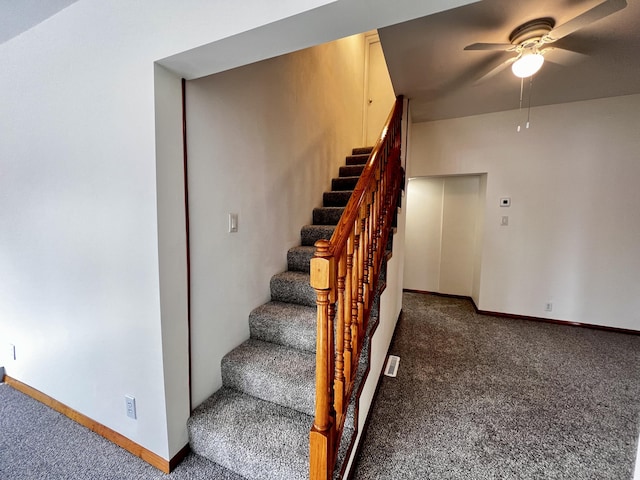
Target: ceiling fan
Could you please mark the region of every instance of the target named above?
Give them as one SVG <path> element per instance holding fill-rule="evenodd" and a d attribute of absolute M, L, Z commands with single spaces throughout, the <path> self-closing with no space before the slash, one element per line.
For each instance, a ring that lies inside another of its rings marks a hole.
<path fill-rule="evenodd" d="M 557 47 L 547 46 L 584 27 L 608 16 L 626 7 L 626 0 L 607 0 L 592 8 L 561 25 L 556 27 L 554 19 L 549 17 L 535 19 L 522 24 L 512 31 L 509 37 L 509 43 L 476 43 L 466 46 L 463 50 L 477 50 L 488 51 L 503 50 L 509 52 L 514 52 L 516 55 L 501 63 L 480 77 L 477 81 L 485 80 L 504 70 L 507 66 L 511 65 L 514 75 L 521 78 L 527 78 L 536 73 L 542 66 L 546 56 L 553 52 L 565 54 L 563 58 L 584 56 L 579 53 Z"/>

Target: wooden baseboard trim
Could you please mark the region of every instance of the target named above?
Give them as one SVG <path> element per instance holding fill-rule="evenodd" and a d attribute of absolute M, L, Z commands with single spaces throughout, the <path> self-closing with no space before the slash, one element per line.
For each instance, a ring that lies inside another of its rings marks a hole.
<path fill-rule="evenodd" d="M 475 303 L 471 297 L 462 295 L 448 294 L 436 292 L 420 290 L 410 289 L 403 289 L 403 292 L 423 294 L 443 297 L 448 298 L 454 298 L 461 299 L 470 300 L 475 304 Z"/>
<path fill-rule="evenodd" d="M 636 335 L 640 335 L 640 331 L 636 330 L 605 326 L 578 322 L 545 318 L 521 315 L 481 310 L 475 305 L 475 302 L 471 301 L 477 313 L 483 315 L 519 320 L 531 321 L 568 326 L 578 327 L 625 334 Z"/>
<path fill-rule="evenodd" d="M 169 461 L 152 452 L 117 432 L 80 413 L 43 393 L 5 374 L 3 381 L 13 388 L 40 402 L 76 422 L 82 425 L 148 463 L 164 473 L 169 474 L 189 452 L 189 446 L 187 445 L 175 456 Z"/>
<path fill-rule="evenodd" d="M 482 310 L 478 308 L 475 302 L 471 297 L 459 295 L 444 294 L 435 292 L 423 291 L 418 290 L 404 289 L 403 292 L 418 293 L 453 298 L 465 299 L 470 300 L 477 314 L 519 320 L 535 321 L 538 322 L 592 329 L 633 335 L 640 335 L 640 330 L 636 330 L 592 324 L 563 320 L 554 319 L 530 316 L 507 313 Z"/>

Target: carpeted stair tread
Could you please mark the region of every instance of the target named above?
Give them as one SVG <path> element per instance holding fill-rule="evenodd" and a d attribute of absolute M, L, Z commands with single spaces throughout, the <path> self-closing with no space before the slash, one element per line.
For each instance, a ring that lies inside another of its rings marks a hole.
<path fill-rule="evenodd" d="M 316 349 L 316 321 L 317 311 L 315 307 L 272 301 L 254 309 L 249 316 L 250 336 L 255 339 L 287 346 L 314 353 Z"/>
<path fill-rule="evenodd" d="M 215 393 L 195 410 L 188 422 L 191 451 L 212 461 L 249 479 L 262 480 L 307 480 L 309 473 L 309 432 L 313 422 L 312 417 L 294 410 L 256 398 L 225 387 Z"/>
<path fill-rule="evenodd" d="M 346 165 L 365 165 L 367 162 L 369 158 L 369 154 L 357 154 L 353 155 L 350 155 L 346 157 Z"/>
<path fill-rule="evenodd" d="M 322 239 L 329 240 L 335 231 L 336 225 L 305 225 L 301 230 L 301 244 L 304 246 L 313 246 L 318 240 Z"/>
<path fill-rule="evenodd" d="M 314 256 L 315 248 L 314 246 L 298 246 L 290 249 L 287 253 L 287 258 L 288 270 L 294 271 L 309 272 L 310 270 L 310 259 Z"/>
<path fill-rule="evenodd" d="M 331 187 L 332 191 L 354 190 L 359 179 L 359 176 L 353 176 L 349 177 L 333 178 L 331 182 Z"/>
<path fill-rule="evenodd" d="M 352 149 L 352 153 L 353 155 L 364 154 L 370 154 L 373 150 L 374 146 L 368 146 L 366 147 L 357 147 Z"/>
<path fill-rule="evenodd" d="M 341 166 L 339 169 L 339 177 L 347 177 L 360 176 L 364 168 L 364 165 L 349 165 L 345 166 Z"/>
<path fill-rule="evenodd" d="M 343 191 L 338 191 L 324 192 L 323 197 L 323 207 L 345 207 L 347 204 L 353 192 L 352 190 L 347 190 Z"/>
<path fill-rule="evenodd" d="M 337 225 L 345 209 L 344 207 L 322 207 L 313 209 L 313 223 L 316 225 Z"/>
<path fill-rule="evenodd" d="M 292 303 L 303 305 L 312 306 L 316 306 L 316 295 L 315 291 L 310 284 L 310 274 L 306 272 L 285 271 L 272 277 L 270 284 L 271 290 L 271 297 L 272 301 L 276 301 Z"/>
<path fill-rule="evenodd" d="M 292 348 L 272 343 L 254 339 L 249 339 L 223 357 L 222 362 L 222 380 L 225 387 L 233 388 L 249 395 L 311 415 L 314 413 L 315 386 L 315 354 Z"/>

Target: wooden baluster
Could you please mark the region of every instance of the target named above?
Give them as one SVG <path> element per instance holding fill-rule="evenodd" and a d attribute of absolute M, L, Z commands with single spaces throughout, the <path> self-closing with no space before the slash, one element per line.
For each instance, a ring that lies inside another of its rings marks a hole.
<path fill-rule="evenodd" d="M 330 344 L 329 335 L 333 336 L 333 332 L 329 332 L 329 304 L 334 274 L 334 261 L 329 250 L 330 244 L 325 240 L 319 240 L 316 244 L 316 252 L 310 267 L 311 286 L 315 289 L 317 297 L 317 328 L 316 351 L 316 395 L 314 423 L 310 433 L 310 474 L 312 479 L 329 479 L 332 474 L 335 437 L 335 427 L 331 413 L 331 389 L 328 365 L 334 360 L 330 356 Z"/>
<path fill-rule="evenodd" d="M 364 299 L 364 304 L 367 314 L 370 310 L 372 301 L 373 279 L 373 240 L 375 228 L 372 216 L 373 214 L 373 192 L 368 196 L 367 215 L 367 241 L 366 239 L 367 248 L 365 254 L 365 272 L 366 285 Z"/>
<path fill-rule="evenodd" d="M 358 315 L 358 355 L 360 352 L 361 342 L 364 335 L 365 321 L 365 314 L 368 310 L 369 302 L 369 271 L 368 267 L 370 243 L 370 224 L 369 220 L 370 208 L 370 203 L 363 205 L 362 226 L 361 248 L 362 252 L 361 267 L 362 272 L 361 279 L 362 286 L 361 291 L 361 296 L 359 296 Z"/>
<path fill-rule="evenodd" d="M 342 425 L 342 421 L 345 390 L 344 361 L 344 345 L 345 317 L 350 316 L 350 302 L 348 310 L 345 307 L 345 282 L 346 272 L 347 254 L 346 249 L 339 255 L 337 279 L 337 307 L 335 348 L 336 352 L 335 359 L 334 400 L 334 406 L 336 414 L 336 424 L 338 427 Z"/>
<path fill-rule="evenodd" d="M 359 299 L 361 297 L 360 286 L 360 259 L 361 243 L 360 220 L 358 217 L 354 226 L 354 263 L 352 273 L 352 305 L 351 338 L 352 364 L 352 371 L 355 371 L 356 361 L 358 352 L 357 347 Z"/>
<path fill-rule="evenodd" d="M 344 348 L 343 352 L 344 358 L 344 371 L 345 381 L 348 386 L 352 380 L 352 358 L 351 335 L 351 327 L 353 315 L 354 302 L 353 295 L 354 290 L 353 265 L 354 250 L 355 236 L 354 229 L 352 229 L 347 241 L 346 258 L 346 265 L 345 305 L 344 343 Z M 357 304 L 355 304 L 355 313 L 357 317 Z"/>
<path fill-rule="evenodd" d="M 366 247 L 367 238 L 366 229 L 366 207 L 362 206 L 359 220 L 360 224 L 359 246 L 357 259 L 358 277 L 357 315 L 357 320 L 353 326 L 354 332 L 352 336 L 353 346 L 353 352 L 355 353 L 354 364 L 354 369 L 357 368 L 357 358 L 360 353 L 360 343 L 364 312 L 365 285 L 364 280 L 365 271 Z"/>

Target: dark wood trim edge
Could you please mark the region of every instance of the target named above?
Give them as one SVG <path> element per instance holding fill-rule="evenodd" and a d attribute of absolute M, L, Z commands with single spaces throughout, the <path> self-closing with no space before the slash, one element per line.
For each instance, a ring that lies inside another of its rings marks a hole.
<path fill-rule="evenodd" d="M 188 172 L 187 124 L 186 113 L 186 81 L 183 77 L 181 80 L 182 122 L 183 148 L 184 201 L 185 217 L 186 250 L 187 298 L 187 323 L 188 345 L 188 378 L 190 411 L 193 412 L 192 391 L 192 386 L 191 382 L 192 374 L 191 329 L 191 269 L 190 246 L 190 226 L 189 203 Z"/>
<path fill-rule="evenodd" d="M 521 315 L 507 313 L 488 311 L 478 309 L 472 299 L 472 303 L 477 313 L 483 315 L 519 320 L 531 321 L 561 325 L 566 326 L 570 326 L 618 333 L 634 335 L 640 335 L 640 331 L 636 330 L 592 324 L 570 321 L 545 318 Z"/>
<path fill-rule="evenodd" d="M 169 472 L 164 473 L 169 473 L 173 471 L 184 459 L 190 452 L 190 445 L 187 443 L 177 454 L 173 456 L 169 462 Z"/>
<path fill-rule="evenodd" d="M 462 295 L 448 294 L 436 292 L 419 290 L 411 289 L 403 289 L 403 292 L 416 293 L 430 295 L 443 297 L 450 298 L 455 298 L 469 300 L 471 300 L 475 307 L 475 303 L 471 297 Z"/>
<path fill-rule="evenodd" d="M 124 449 L 148 463 L 164 473 L 168 474 L 187 454 L 189 446 L 183 447 L 178 454 L 169 461 L 145 448 L 117 432 L 84 415 L 26 384 L 5 374 L 3 381 L 8 385 L 26 395 L 40 402 L 101 436 Z"/>
<path fill-rule="evenodd" d="M 478 314 L 483 315 L 505 318 L 517 320 L 522 320 L 546 323 L 592 329 L 632 335 L 640 335 L 640 330 L 636 330 L 613 327 L 579 322 L 546 318 L 507 313 L 482 310 L 479 309 L 472 297 L 457 295 L 445 294 L 434 292 L 407 289 L 403 289 L 403 292 L 418 293 L 453 298 L 465 299 L 470 301 Z"/>

